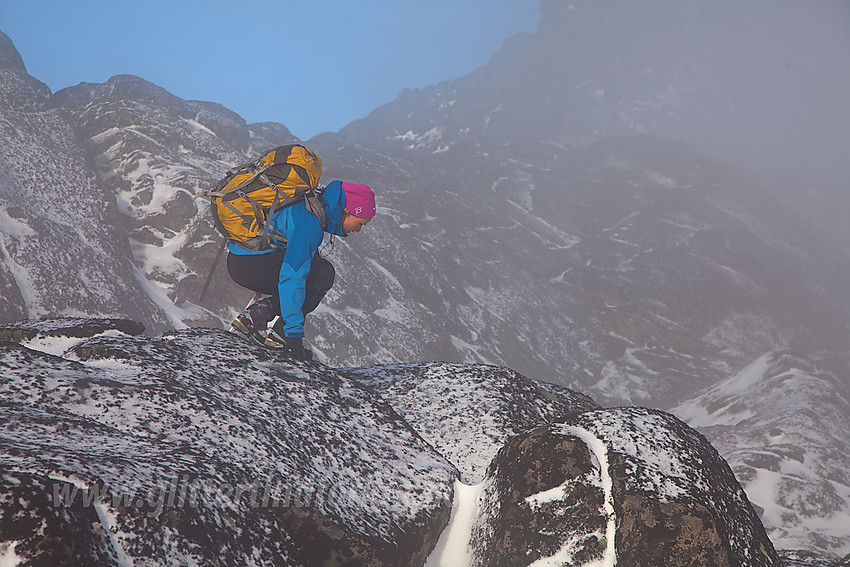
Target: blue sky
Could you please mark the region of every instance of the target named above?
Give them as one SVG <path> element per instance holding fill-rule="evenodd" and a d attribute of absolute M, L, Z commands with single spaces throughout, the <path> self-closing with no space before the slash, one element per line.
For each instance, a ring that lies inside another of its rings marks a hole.
<path fill-rule="evenodd" d="M 135 74 L 185 99 L 219 102 L 250 122 L 273 121 L 284 123 L 298 137 L 305 140 L 323 131 L 335 131 L 397 97 L 401 89 L 422 87 L 464 75 L 487 63 L 505 39 L 519 32 L 534 32 L 540 19 L 538 0 L 206 0 L 0 0 L 0 29 L 10 37 L 23 58 L 29 73 L 55 91 L 83 82 L 102 83 L 115 74 Z"/>

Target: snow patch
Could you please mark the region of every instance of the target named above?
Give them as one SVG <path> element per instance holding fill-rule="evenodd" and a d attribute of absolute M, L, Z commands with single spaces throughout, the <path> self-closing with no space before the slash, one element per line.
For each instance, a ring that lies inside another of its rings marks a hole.
<path fill-rule="evenodd" d="M 35 291 L 38 287 L 31 277 L 27 269 L 16 261 L 9 252 L 7 248 L 5 234 L 0 231 L 0 252 L 6 259 L 6 266 L 13 276 L 17 287 L 22 296 L 28 318 L 36 318 L 47 313 Z"/>
<path fill-rule="evenodd" d="M 22 564 L 25 558 L 17 555 L 15 549 L 19 541 L 8 541 L 0 543 L 0 567 L 16 567 Z"/>
<path fill-rule="evenodd" d="M 753 412 L 749 410 L 732 411 L 732 407 L 738 402 L 738 398 L 752 389 L 762 380 L 770 367 L 772 354 L 768 353 L 760 357 L 737 374 L 707 391 L 706 395 L 716 399 L 728 399 L 728 403 L 709 409 L 699 402 L 699 398 L 686 402 L 677 407 L 675 413 L 690 425 L 696 428 L 722 425 L 726 426 L 735 425 L 753 416 Z"/>
<path fill-rule="evenodd" d="M 389 139 L 397 141 L 408 142 L 406 149 L 431 148 L 437 146 L 444 136 L 445 130 L 443 127 L 436 126 L 425 132 L 420 134 L 410 130 L 402 134 L 390 137 Z M 435 153 L 445 151 L 449 148 L 445 144 L 438 146 Z"/>
<path fill-rule="evenodd" d="M 607 519 L 605 534 L 598 534 L 604 538 L 606 545 L 603 555 L 599 560 L 584 564 L 583 567 L 614 567 L 616 563 L 615 541 L 616 533 L 616 517 L 613 505 L 613 484 L 610 474 L 608 459 L 608 449 L 604 442 L 591 432 L 577 426 L 559 425 L 556 429 L 557 434 L 574 436 L 585 443 L 594 459 L 599 471 L 599 478 L 604 497 L 603 511 Z M 538 559 L 528 567 L 556 567 L 572 563 L 574 554 L 578 547 L 580 541 L 569 540 L 554 556 Z M 533 496 L 532 498 L 540 498 L 539 503 L 547 498 L 556 499 L 556 488 Z"/>
<path fill-rule="evenodd" d="M 647 170 L 644 175 L 651 182 L 658 186 L 670 189 L 674 189 L 678 187 L 678 183 L 672 178 L 658 172 Z"/>
<path fill-rule="evenodd" d="M 441 535 L 435 548 L 429 556 L 424 567 L 470 567 L 472 559 L 470 549 L 470 542 L 472 529 L 479 512 L 479 501 L 485 482 L 472 485 L 468 485 L 455 480 L 453 505 L 449 523 Z"/>
<path fill-rule="evenodd" d="M 83 338 L 64 336 L 51 336 L 37 335 L 28 341 L 23 341 L 19 344 L 27 348 L 56 356 L 63 356 L 66 351 L 84 340 Z M 110 330 L 95 336 L 115 336 L 113 337 L 126 336 L 122 332 L 115 330 Z"/>

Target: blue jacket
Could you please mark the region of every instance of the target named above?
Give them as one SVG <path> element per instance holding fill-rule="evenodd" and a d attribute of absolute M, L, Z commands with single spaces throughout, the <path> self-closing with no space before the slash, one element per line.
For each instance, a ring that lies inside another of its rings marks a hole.
<path fill-rule="evenodd" d="M 306 292 L 306 280 L 311 268 L 311 263 L 324 238 L 324 232 L 317 217 L 307 210 L 305 203 L 302 201 L 278 211 L 270 217 L 270 224 L 287 238 L 284 259 L 280 268 L 278 290 L 285 337 L 304 337 L 304 317 L 302 310 Z M 326 186 L 321 197 L 324 207 L 328 225 L 325 231 L 345 238 L 342 228 L 342 217 L 346 202 L 341 181 L 336 180 Z M 261 254 L 271 253 L 275 249 L 263 251 L 249 251 L 231 241 L 227 243 L 229 252 L 238 255 Z"/>

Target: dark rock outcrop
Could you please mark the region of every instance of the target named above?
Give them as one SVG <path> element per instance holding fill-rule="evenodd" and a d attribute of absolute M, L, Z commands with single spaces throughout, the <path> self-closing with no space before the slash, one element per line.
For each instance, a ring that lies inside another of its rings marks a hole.
<path fill-rule="evenodd" d="M 40 337 L 21 337 L 24 344 L 0 342 L 0 406 L 4 415 L 0 429 L 0 463 L 4 514 L 0 533 L 19 555 L 57 564 L 101 564 L 104 557 L 154 563 L 195 564 L 319 565 L 326 561 L 355 565 L 421 565 L 448 519 L 456 469 L 438 454 L 380 397 L 322 365 L 295 363 L 221 330 L 182 331 L 159 337 L 125 335 L 117 330 L 70 342 L 61 357 L 25 347 L 45 343 L 58 324 L 49 321 Z M 89 333 L 68 324 L 65 339 Z M 28 325 L 2 329 L 6 338 Z M 103 330 L 118 326 L 100 321 Z"/>
<path fill-rule="evenodd" d="M 701 436 L 667 413 L 637 408 L 602 409 L 586 396 L 494 366 L 430 363 L 336 370 L 318 363 L 295 362 L 225 331 L 210 329 L 183 330 L 151 338 L 131 321 L 73 319 L 24 321 L 0 327 L 0 408 L 6 417 L 0 424 L 0 551 L 8 557 L 53 565 L 92 565 L 137 563 L 200 564 L 421 566 L 442 543 L 462 485 L 457 478 L 480 479 L 481 463 L 496 454 L 484 479 L 470 548 L 478 565 L 520 565 L 548 556 L 579 565 L 616 558 L 619 565 L 778 565 L 772 546 L 728 466 Z"/>
<path fill-rule="evenodd" d="M 53 319 L 25 320 L 9 323 L 0 326 L 0 341 L 19 343 L 38 339 L 45 340 L 64 337 L 73 338 L 88 338 L 112 331 L 132 337 L 144 333 L 144 326 L 137 322 L 124 319 L 110 319 L 74 318 L 62 317 Z"/>
<path fill-rule="evenodd" d="M 782 565 L 754 510 L 727 464 L 701 435 L 671 415 L 641 408 L 589 410 L 561 423 L 550 425 L 513 438 L 490 465 L 482 499 L 481 514 L 473 532 L 475 565 L 491 566 L 528 564 L 541 558 L 577 565 L 596 560 L 608 564 L 615 558 L 618 566 L 775 566 Z"/>

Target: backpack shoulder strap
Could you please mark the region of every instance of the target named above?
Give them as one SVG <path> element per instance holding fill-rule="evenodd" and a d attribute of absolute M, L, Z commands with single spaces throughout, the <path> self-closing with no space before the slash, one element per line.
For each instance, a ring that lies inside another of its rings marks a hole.
<path fill-rule="evenodd" d="M 323 230 L 326 230 L 328 224 L 323 204 L 318 195 L 312 194 L 308 194 L 305 198 L 305 204 L 308 211 L 317 217 Z"/>

